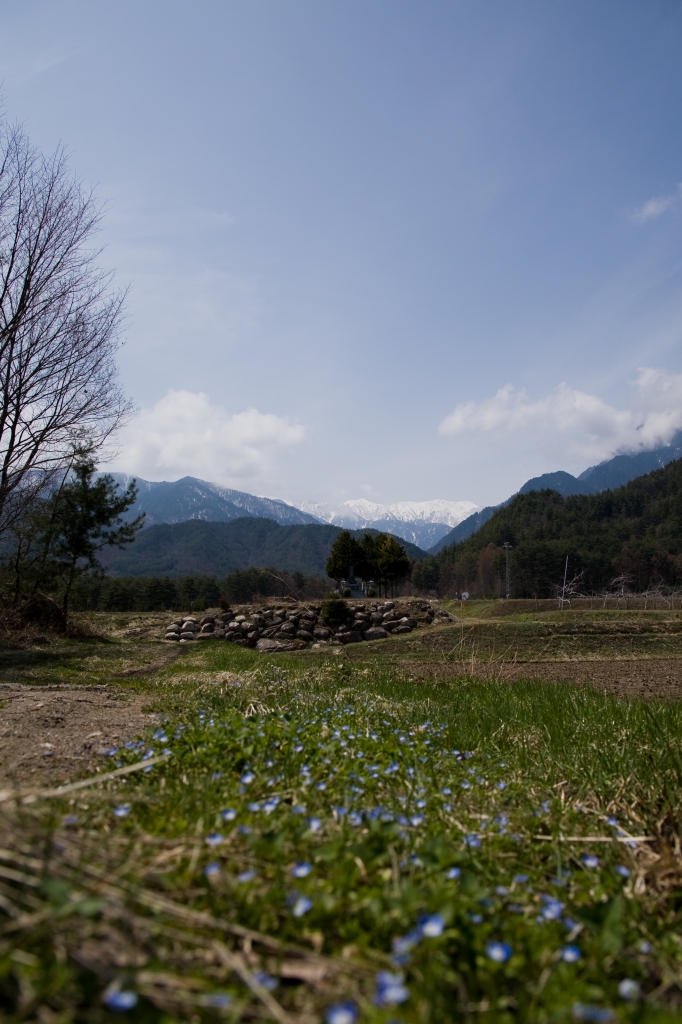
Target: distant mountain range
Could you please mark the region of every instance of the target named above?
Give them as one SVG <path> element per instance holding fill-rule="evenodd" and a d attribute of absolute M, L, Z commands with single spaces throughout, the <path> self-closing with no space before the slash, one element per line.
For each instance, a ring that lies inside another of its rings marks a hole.
<path fill-rule="evenodd" d="M 468 517 L 478 507 L 471 501 L 449 501 L 441 499 L 422 502 L 399 502 L 389 505 L 374 503 L 364 499 L 351 499 L 337 506 L 311 501 L 302 502 L 302 509 L 322 521 L 348 529 L 364 529 L 369 528 L 392 534 L 423 549 L 429 548 L 450 532 L 452 528 Z"/>
<path fill-rule="evenodd" d="M 108 548 L 101 553 L 101 561 L 110 575 L 153 576 L 177 577 L 192 574 L 225 576 L 236 569 L 255 567 L 269 567 L 321 577 L 326 575 L 325 564 L 335 540 L 341 532 L 341 527 L 325 524 L 280 525 L 271 518 L 257 518 L 250 516 L 225 522 L 196 519 L 172 524 L 160 524 L 141 531 L 134 542 L 124 549 Z M 412 559 L 424 559 L 427 553 L 409 543 L 404 543 L 407 553 Z"/>
<path fill-rule="evenodd" d="M 519 494 L 548 489 L 557 491 L 564 497 L 577 494 L 596 494 L 608 489 L 616 489 L 639 477 L 661 468 L 682 457 L 682 431 L 678 431 L 669 444 L 650 451 L 619 455 L 587 469 L 577 477 L 563 471 L 547 473 L 527 481 L 519 490 Z M 458 524 L 447 534 L 439 539 L 428 551 L 431 555 L 454 543 L 459 543 L 476 533 L 492 516 L 496 510 L 508 506 L 517 495 L 513 495 L 497 506 L 489 506 L 477 511 Z"/>
<path fill-rule="evenodd" d="M 248 493 L 223 487 L 192 477 L 186 477 L 174 482 L 152 482 L 125 474 L 113 473 L 111 475 L 123 489 L 134 478 L 138 489 L 138 500 L 129 513 L 130 519 L 146 512 L 145 528 L 164 523 L 171 524 L 194 520 L 217 522 L 228 522 L 245 516 L 270 519 L 281 525 L 319 524 L 320 520 L 314 516 L 277 499 L 258 497 Z"/>

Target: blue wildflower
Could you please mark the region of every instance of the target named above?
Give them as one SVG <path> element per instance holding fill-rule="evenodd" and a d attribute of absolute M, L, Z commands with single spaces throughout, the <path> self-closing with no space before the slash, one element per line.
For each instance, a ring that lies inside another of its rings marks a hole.
<path fill-rule="evenodd" d="M 236 810 L 232 809 L 226 809 L 221 812 L 222 819 L 227 822 L 232 821 L 236 818 L 237 814 Z"/>
<path fill-rule="evenodd" d="M 388 1006 L 400 1004 L 408 999 L 410 994 L 408 989 L 404 986 L 404 976 L 399 973 L 395 974 L 385 971 L 380 971 L 376 977 L 376 985 L 375 1004 L 379 1006 Z"/>
<path fill-rule="evenodd" d="M 445 875 L 446 879 L 453 880 L 459 878 L 461 874 L 461 869 L 458 867 L 451 867 L 446 871 Z"/>
<path fill-rule="evenodd" d="M 574 1020 L 581 1022 L 592 1022 L 592 1024 L 606 1024 L 613 1020 L 613 1012 L 607 1008 L 603 1008 L 593 1005 L 576 1002 L 573 1006 L 571 1012 Z"/>
<path fill-rule="evenodd" d="M 621 981 L 618 986 L 618 993 L 624 1000 L 631 1001 L 639 1000 L 641 992 L 639 983 L 633 979 L 626 978 Z"/>
<path fill-rule="evenodd" d="M 138 996 L 134 991 L 117 990 L 107 993 L 103 999 L 108 1008 L 115 1011 L 126 1011 L 136 1007 L 138 1000 Z"/>
<path fill-rule="evenodd" d="M 263 971 L 257 971 L 252 975 L 255 981 L 269 992 L 272 992 L 277 987 L 278 983 L 277 979 Z"/>
<path fill-rule="evenodd" d="M 241 883 L 247 883 L 253 880 L 256 876 L 256 872 L 252 870 L 247 870 L 237 875 L 237 881 Z"/>
<path fill-rule="evenodd" d="M 593 869 L 599 867 L 599 861 L 597 857 L 593 854 L 589 853 L 582 853 L 581 860 L 585 867 Z"/>
<path fill-rule="evenodd" d="M 308 820 L 308 825 L 311 831 L 314 833 L 318 832 L 321 829 L 322 823 L 320 819 L 316 817 L 310 817 Z"/>
<path fill-rule="evenodd" d="M 579 947 L 572 945 L 568 945 L 563 947 L 560 954 L 562 960 L 568 963 L 573 963 L 580 959 L 581 953 Z"/>
<path fill-rule="evenodd" d="M 299 878 L 307 877 L 311 873 L 312 869 L 310 864 L 306 862 L 299 862 L 294 865 L 291 872 L 294 877 Z"/>
<path fill-rule="evenodd" d="M 480 847 L 481 843 L 480 837 L 475 833 L 464 836 L 464 840 L 466 845 L 470 848 L 476 848 Z"/>
<path fill-rule="evenodd" d="M 305 896 L 298 896 L 292 907 L 292 912 L 294 917 L 300 917 L 307 913 L 312 908 L 313 904 L 309 898 Z"/>
<path fill-rule="evenodd" d="M 252 802 L 247 805 L 248 810 L 253 813 L 256 813 L 260 811 L 260 804 L 257 802 Z"/>
<path fill-rule="evenodd" d="M 505 963 L 510 957 L 512 953 L 511 947 L 506 942 L 494 941 L 487 944 L 486 949 L 487 956 L 494 961 L 498 963 Z"/>
<path fill-rule="evenodd" d="M 358 1010 L 356 1006 L 352 1001 L 331 1005 L 326 1011 L 325 1016 L 326 1024 L 355 1024 L 358 1018 Z"/>
<path fill-rule="evenodd" d="M 218 845 L 224 841 L 224 836 L 217 832 L 212 832 L 206 836 L 205 841 L 209 846 L 213 847 Z"/>
<path fill-rule="evenodd" d="M 618 865 L 615 869 L 620 876 L 627 879 L 630 875 L 630 870 L 624 865 Z"/>
<path fill-rule="evenodd" d="M 251 771 L 247 771 L 240 777 L 240 782 L 244 785 L 248 785 L 253 782 L 255 778 L 255 774 Z"/>
<path fill-rule="evenodd" d="M 441 936 L 445 926 L 445 922 L 440 914 L 422 916 L 418 922 L 418 926 L 420 931 L 423 936 L 428 938 Z"/>
<path fill-rule="evenodd" d="M 203 1006 L 223 1010 L 228 1009 L 232 1003 L 232 997 L 226 993 L 216 992 L 203 996 L 201 1002 Z"/>

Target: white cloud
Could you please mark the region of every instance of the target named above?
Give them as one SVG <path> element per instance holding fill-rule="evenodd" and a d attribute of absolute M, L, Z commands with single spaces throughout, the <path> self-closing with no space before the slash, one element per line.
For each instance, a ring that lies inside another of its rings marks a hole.
<path fill-rule="evenodd" d="M 631 215 L 631 219 L 638 224 L 643 224 L 650 220 L 658 218 L 666 211 L 673 206 L 682 193 L 682 185 L 678 185 L 678 192 L 667 196 L 655 197 L 647 201 L 640 207 L 634 210 Z"/>
<path fill-rule="evenodd" d="M 499 439 L 510 433 L 531 430 L 544 446 L 549 436 L 557 437 L 564 452 L 570 458 L 597 460 L 604 459 L 620 451 L 643 450 L 667 443 L 678 429 L 682 428 L 682 375 L 659 369 L 641 368 L 633 385 L 633 394 L 629 409 L 617 409 L 596 396 L 574 389 L 563 383 L 546 396 L 533 402 L 524 390 L 517 390 L 508 383 L 491 398 L 459 404 L 440 424 L 439 431 L 446 436 L 471 435 L 486 435 Z"/>
<path fill-rule="evenodd" d="M 276 458 L 302 442 L 305 436 L 305 427 L 273 414 L 264 414 L 253 408 L 231 415 L 223 407 L 212 404 L 205 394 L 186 391 L 170 391 L 151 408 L 138 413 L 120 435 L 121 451 L 114 468 L 149 479 L 175 479 L 189 475 L 226 485 L 267 474 Z"/>

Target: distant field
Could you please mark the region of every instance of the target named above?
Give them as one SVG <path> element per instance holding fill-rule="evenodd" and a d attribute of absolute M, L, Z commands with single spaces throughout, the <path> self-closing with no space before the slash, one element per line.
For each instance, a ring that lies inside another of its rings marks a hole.
<path fill-rule="evenodd" d="M 524 612 L 500 617 L 492 603 L 471 604 L 459 623 L 380 642 L 267 657 L 220 641 L 178 646 L 160 640 L 168 614 L 83 617 L 95 635 L 0 652 L 1 804 L 0 833 L 0 1002 L 8 1021 L 247 1021 L 433 1024 L 452 1021 L 677 1021 L 682 1019 L 681 901 L 682 709 L 664 685 L 638 700 L 617 680 L 633 670 L 655 681 L 679 669 L 680 613 Z M 19 805 L 6 796 L 100 775 L 120 767 L 124 775 Z M 158 755 L 167 758 L 147 771 L 124 771 Z M 591 675 L 610 671 L 612 693 Z"/>

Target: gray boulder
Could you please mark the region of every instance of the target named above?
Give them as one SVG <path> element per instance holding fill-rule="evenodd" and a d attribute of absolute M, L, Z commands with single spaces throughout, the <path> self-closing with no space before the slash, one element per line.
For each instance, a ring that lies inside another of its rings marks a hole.
<path fill-rule="evenodd" d="M 270 653 L 282 649 L 282 646 L 274 640 L 265 638 L 260 638 L 256 644 L 256 649 L 262 653 Z"/>
<path fill-rule="evenodd" d="M 388 632 L 383 628 L 379 626 L 375 626 L 364 632 L 364 639 L 367 641 L 382 639 L 388 637 Z"/>

